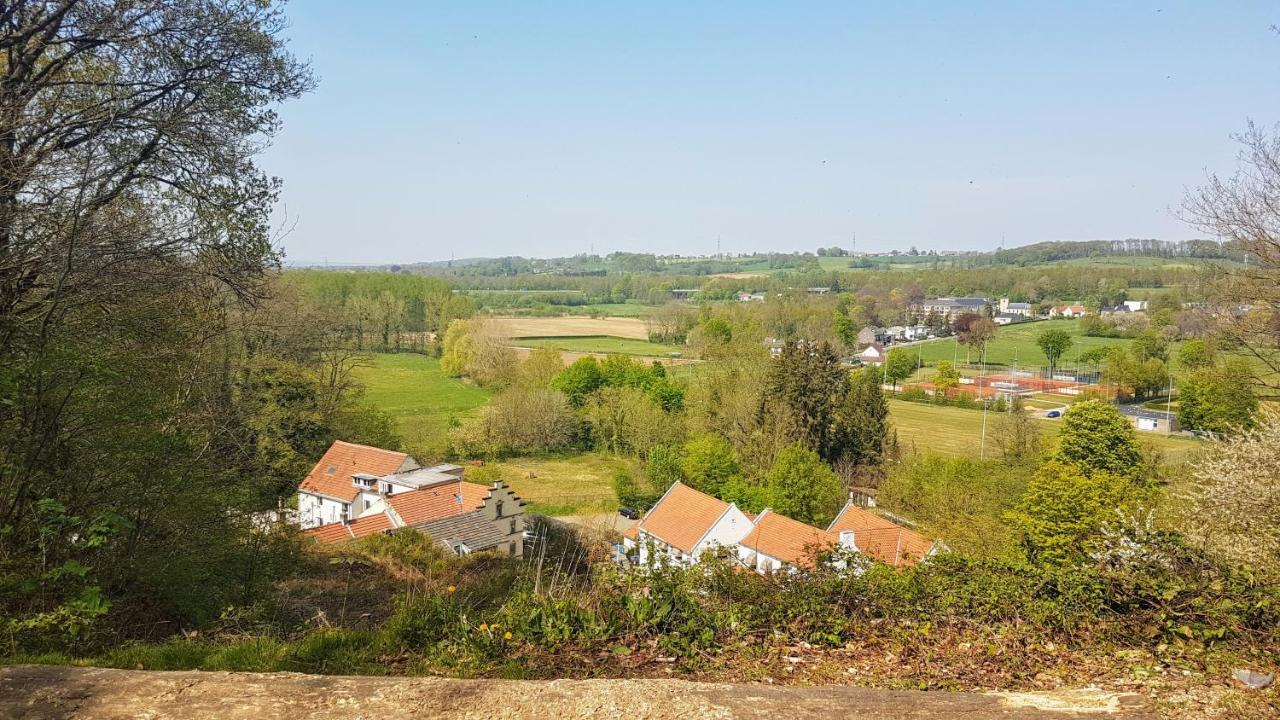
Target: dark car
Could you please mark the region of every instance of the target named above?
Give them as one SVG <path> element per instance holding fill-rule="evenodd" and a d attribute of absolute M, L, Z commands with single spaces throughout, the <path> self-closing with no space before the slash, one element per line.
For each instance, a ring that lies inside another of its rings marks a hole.
<path fill-rule="evenodd" d="M 625 518 L 634 520 L 639 518 L 640 514 L 638 510 L 628 507 L 623 507 L 619 509 L 619 514 Z"/>
<path fill-rule="evenodd" d="M 1053 409 L 1046 412 L 1046 417 L 1051 418 L 1056 418 L 1061 417 L 1062 413 L 1061 409 Z"/>

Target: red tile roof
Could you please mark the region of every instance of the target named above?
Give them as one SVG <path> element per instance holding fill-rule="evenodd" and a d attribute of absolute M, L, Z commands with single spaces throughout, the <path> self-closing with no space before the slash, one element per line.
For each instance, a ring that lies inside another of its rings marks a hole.
<path fill-rule="evenodd" d="M 304 531 L 305 534 L 325 543 L 336 543 L 367 536 L 388 530 L 395 526 L 387 513 L 383 512 L 358 518 L 348 523 L 332 523 Z"/>
<path fill-rule="evenodd" d="M 924 558 L 934 548 L 934 542 L 915 531 L 901 526 L 887 519 L 856 506 L 848 502 L 827 530 L 838 537 L 841 532 L 852 532 L 854 544 L 860 552 L 883 562 L 896 566 L 911 565 Z"/>
<path fill-rule="evenodd" d="M 756 520 L 753 530 L 739 544 L 792 565 L 810 567 L 816 554 L 837 544 L 838 536 L 779 514 L 766 509 Z"/>
<path fill-rule="evenodd" d="M 639 529 L 654 536 L 660 540 L 687 553 L 692 553 L 695 545 L 711 528 L 729 507 L 727 503 L 693 489 L 677 481 L 639 523 Z"/>
<path fill-rule="evenodd" d="M 404 453 L 339 441 L 335 441 L 300 485 L 300 490 L 345 500 L 353 499 L 360 490 L 352 482 L 352 475 L 358 473 L 380 476 L 395 472 L 412 459 Z"/>
<path fill-rule="evenodd" d="M 393 494 L 387 497 L 387 503 L 405 525 L 442 518 L 474 510 L 482 505 L 489 490 L 488 486 L 460 481 L 431 486 L 417 490 Z"/>

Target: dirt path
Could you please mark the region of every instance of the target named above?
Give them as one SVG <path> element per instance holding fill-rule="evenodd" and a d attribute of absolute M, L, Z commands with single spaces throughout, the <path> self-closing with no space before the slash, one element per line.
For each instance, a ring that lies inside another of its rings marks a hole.
<path fill-rule="evenodd" d="M 129 671 L 106 669 L 38 666 L 0 667 L 0 717 L 33 720 L 299 720 L 358 719 L 363 720 L 442 719 L 616 718 L 690 720 L 696 718 L 919 720 L 974 720 L 988 718 L 1037 720 L 1105 718 L 1152 719 L 1134 698 L 1098 692 L 1010 695 L 878 690 L 859 688 L 708 684 L 669 680 L 581 680 L 535 681 L 459 680 L 432 678 L 374 678 L 275 674 Z"/>

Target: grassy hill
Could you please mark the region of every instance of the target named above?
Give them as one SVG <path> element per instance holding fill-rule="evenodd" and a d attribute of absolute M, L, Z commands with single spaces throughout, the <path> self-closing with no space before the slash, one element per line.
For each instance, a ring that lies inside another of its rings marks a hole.
<path fill-rule="evenodd" d="M 1067 331 L 1073 338 L 1073 346 L 1059 362 L 1071 362 L 1079 352 L 1102 346 L 1123 346 L 1132 341 L 1121 338 L 1106 338 L 1088 337 L 1081 335 L 1078 320 L 1059 319 L 1015 324 L 1001 327 L 997 331 L 995 339 L 988 344 L 987 359 L 989 363 L 1007 365 L 1040 366 L 1048 364 L 1048 360 L 1036 343 L 1036 338 L 1046 330 L 1053 329 Z M 913 346 L 906 349 L 918 354 L 925 365 L 934 365 L 940 360 L 954 360 L 964 363 L 966 356 L 966 347 L 959 344 L 954 337 Z M 974 362 L 978 361 L 978 353 L 970 351 L 968 357 Z"/>
<path fill-rule="evenodd" d="M 367 401 L 394 417 L 408 449 L 423 456 L 418 459 L 425 461 L 444 452 L 450 417 L 467 417 L 490 400 L 491 392 L 447 376 L 439 368 L 439 360 L 421 354 L 375 354 L 371 365 L 356 369 L 356 378 L 365 385 Z"/>

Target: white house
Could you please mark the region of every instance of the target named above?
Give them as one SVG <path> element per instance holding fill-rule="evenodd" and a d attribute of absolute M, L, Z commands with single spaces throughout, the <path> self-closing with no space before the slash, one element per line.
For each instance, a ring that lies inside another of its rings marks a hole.
<path fill-rule="evenodd" d="M 827 529 L 827 533 L 836 536 L 841 547 L 854 550 L 891 565 L 898 566 L 910 565 L 928 557 L 941 549 L 941 545 L 912 530 L 881 516 L 864 509 L 849 500 Z"/>
<path fill-rule="evenodd" d="M 880 366 L 884 361 L 886 356 L 886 352 L 882 346 L 876 343 L 872 343 L 865 348 L 858 356 L 859 360 L 865 365 Z"/>
<path fill-rule="evenodd" d="M 677 565 L 692 565 L 705 552 L 717 547 L 734 548 L 752 529 L 752 520 L 732 503 L 726 503 L 676 481 L 639 522 L 624 536 L 623 547 L 629 554 L 634 553 L 639 565 L 650 565 L 666 562 Z"/>
<path fill-rule="evenodd" d="M 1145 300 L 1127 300 L 1122 303 L 1128 308 L 1130 312 L 1139 312 L 1146 311 L 1148 307 L 1148 302 Z"/>
<path fill-rule="evenodd" d="M 302 482 L 298 491 L 298 523 L 304 529 L 360 517 L 370 512 L 388 496 L 448 482 L 456 482 L 462 478 L 463 468 L 457 465 L 443 464 L 422 469 L 412 457 L 404 453 L 336 440 Z"/>
<path fill-rule="evenodd" d="M 1050 316 L 1054 318 L 1080 318 L 1087 314 L 1087 309 L 1083 304 L 1077 303 L 1069 303 L 1071 304 L 1055 305 L 1050 311 Z"/>

